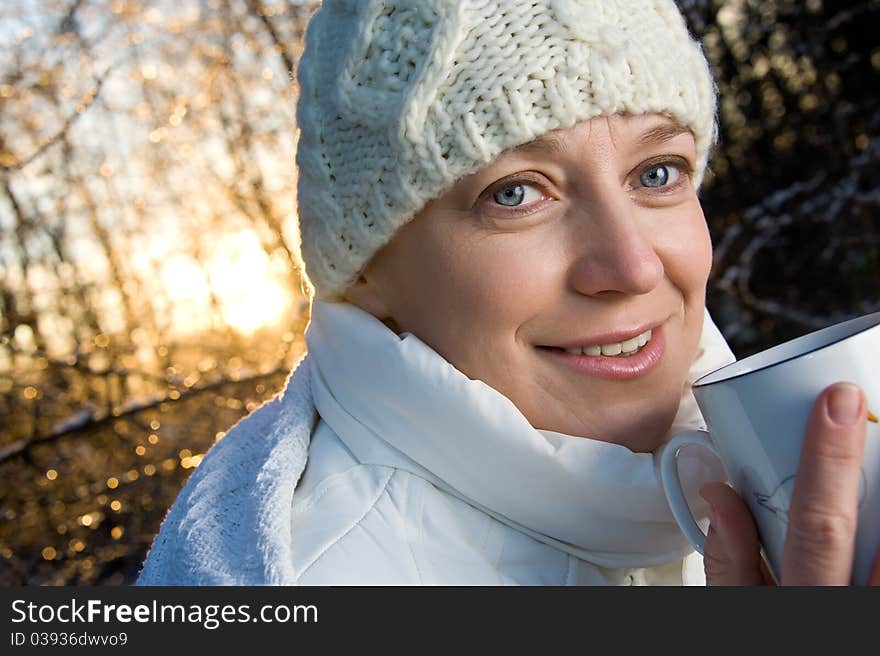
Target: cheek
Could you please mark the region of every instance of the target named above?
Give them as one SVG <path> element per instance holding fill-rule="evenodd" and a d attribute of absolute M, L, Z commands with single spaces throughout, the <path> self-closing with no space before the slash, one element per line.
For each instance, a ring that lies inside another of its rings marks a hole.
<path fill-rule="evenodd" d="M 439 349 L 454 366 L 471 378 L 481 380 L 515 401 L 522 398 L 525 374 L 532 367 L 530 347 L 521 330 L 532 318 L 543 315 L 554 298 L 552 293 L 554 257 L 541 257 L 541 250 L 513 247 L 501 238 L 486 241 L 491 247 L 469 249 L 469 255 L 455 262 L 456 293 L 453 299 L 457 318 L 455 332 L 445 336 L 448 341 Z"/>
<path fill-rule="evenodd" d="M 705 290 L 712 263 L 712 247 L 709 231 L 702 212 L 698 206 L 690 209 L 686 214 L 680 214 L 675 221 L 667 223 L 668 229 L 664 230 L 658 239 L 658 249 L 662 254 L 667 275 L 675 286 L 685 295 L 686 301 L 691 300 L 702 303 L 705 297 Z"/>
<path fill-rule="evenodd" d="M 517 277 L 522 270 L 510 255 L 499 251 L 485 235 L 476 235 L 469 231 L 448 229 L 442 217 L 432 217 L 433 223 L 425 221 L 405 229 L 383 254 L 380 285 L 389 291 L 391 313 L 403 329 L 411 331 L 436 348 L 443 346 L 448 350 L 455 341 L 463 341 L 460 336 L 477 337 L 474 331 L 485 332 L 491 325 L 507 325 L 507 312 L 516 298 L 515 288 L 521 283 Z"/>
<path fill-rule="evenodd" d="M 699 343 L 706 297 L 706 286 L 712 263 L 712 247 L 709 232 L 701 211 L 697 211 L 688 216 L 688 220 L 680 223 L 678 229 L 670 231 L 670 238 L 664 243 L 666 273 L 671 283 L 681 296 L 683 313 L 683 347 L 681 364 L 682 372 L 686 371 L 696 356 Z"/>
<path fill-rule="evenodd" d="M 445 240 L 442 249 L 420 249 L 420 257 L 412 261 L 415 271 L 397 271 L 397 279 L 406 280 L 408 302 L 403 310 L 409 320 L 410 329 L 458 368 L 469 375 L 485 380 L 493 377 L 491 372 L 507 369 L 522 352 L 517 342 L 519 330 L 530 318 L 541 314 L 543 306 L 551 299 L 551 286 L 555 275 L 554 262 L 560 262 L 558 254 L 549 253 L 539 240 L 526 239 L 522 234 L 483 234 Z"/>
<path fill-rule="evenodd" d="M 469 315 L 464 321 L 485 335 L 492 334 L 501 339 L 510 338 L 521 325 L 540 311 L 541 303 L 549 297 L 548 280 L 553 276 L 552 267 L 555 258 L 543 252 L 541 246 L 510 235 L 496 235 L 491 238 L 485 238 L 461 250 L 453 260 L 450 275 L 455 281 L 457 302 L 467 308 Z"/>

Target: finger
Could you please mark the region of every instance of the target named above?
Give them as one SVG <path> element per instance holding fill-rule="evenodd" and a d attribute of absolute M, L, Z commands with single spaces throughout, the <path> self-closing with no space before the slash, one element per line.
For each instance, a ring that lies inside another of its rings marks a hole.
<path fill-rule="evenodd" d="M 708 586 L 729 585 L 760 585 L 766 583 L 761 571 L 760 547 L 754 521 L 748 509 L 735 491 L 726 484 L 716 482 L 703 485 L 699 494 L 710 504 L 710 525 L 704 550 L 704 566 Z"/>
<path fill-rule="evenodd" d="M 872 569 L 867 582 L 867 585 L 872 586 L 880 586 L 880 552 L 879 550 L 873 563 Z"/>
<path fill-rule="evenodd" d="M 861 460 L 865 438 L 866 404 L 861 389 L 850 383 L 837 383 L 824 390 L 813 405 L 804 440 L 789 513 L 789 524 L 784 549 L 781 583 L 797 585 L 848 585 L 851 578 Z"/>
<path fill-rule="evenodd" d="M 763 557 L 760 562 L 760 566 L 761 574 L 763 578 L 764 584 L 771 586 L 776 586 L 777 584 L 773 574 L 770 570 Z"/>

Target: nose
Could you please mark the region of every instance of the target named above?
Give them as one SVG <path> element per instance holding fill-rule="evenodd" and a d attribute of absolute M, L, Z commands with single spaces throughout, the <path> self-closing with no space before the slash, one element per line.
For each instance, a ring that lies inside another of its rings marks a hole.
<path fill-rule="evenodd" d="M 659 285 L 664 275 L 664 267 L 652 235 L 652 227 L 646 223 L 627 193 L 616 190 L 578 209 L 573 217 L 574 229 L 575 257 L 570 269 L 570 285 L 579 293 L 592 296 L 637 295 L 649 293 Z"/>

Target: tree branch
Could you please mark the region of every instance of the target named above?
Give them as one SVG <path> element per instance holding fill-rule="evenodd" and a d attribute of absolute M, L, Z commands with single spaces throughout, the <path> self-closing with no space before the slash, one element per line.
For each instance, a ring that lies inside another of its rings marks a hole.
<path fill-rule="evenodd" d="M 96 416 L 91 414 L 75 415 L 73 419 L 67 421 L 63 427 L 48 434 L 27 439 L 21 439 L 0 448 L 0 464 L 19 456 L 27 455 L 35 446 L 43 445 L 67 437 L 101 428 L 119 419 L 133 416 L 143 411 L 153 409 L 164 403 L 182 401 L 226 385 L 256 382 L 274 377 L 289 371 L 289 367 L 279 366 L 271 371 L 239 379 L 225 378 L 182 393 L 175 400 L 168 396 L 135 405 L 124 410 Z"/>
<path fill-rule="evenodd" d="M 247 4 L 253 14 L 259 18 L 272 40 L 274 48 L 277 53 L 281 57 L 289 77 L 293 75 L 295 65 L 284 43 L 280 37 L 269 19 L 269 14 L 266 10 L 261 0 L 247 0 Z"/>
<path fill-rule="evenodd" d="M 0 167 L 4 172 L 8 172 L 22 169 L 37 158 L 50 147 L 64 137 L 79 118 L 94 102 L 113 67 L 111 66 L 96 82 L 95 86 L 83 95 L 72 114 L 68 116 L 61 128 L 53 135 L 43 140 L 33 153 L 8 165 L 0 163 Z"/>

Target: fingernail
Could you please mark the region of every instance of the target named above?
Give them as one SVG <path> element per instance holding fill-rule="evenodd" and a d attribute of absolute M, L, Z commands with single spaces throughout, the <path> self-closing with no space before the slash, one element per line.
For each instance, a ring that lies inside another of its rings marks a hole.
<path fill-rule="evenodd" d="M 827 398 L 827 408 L 830 419 L 836 424 L 842 426 L 850 426 L 855 424 L 860 417 L 861 403 L 861 391 L 859 387 L 850 383 L 838 383 L 833 386 Z"/>

